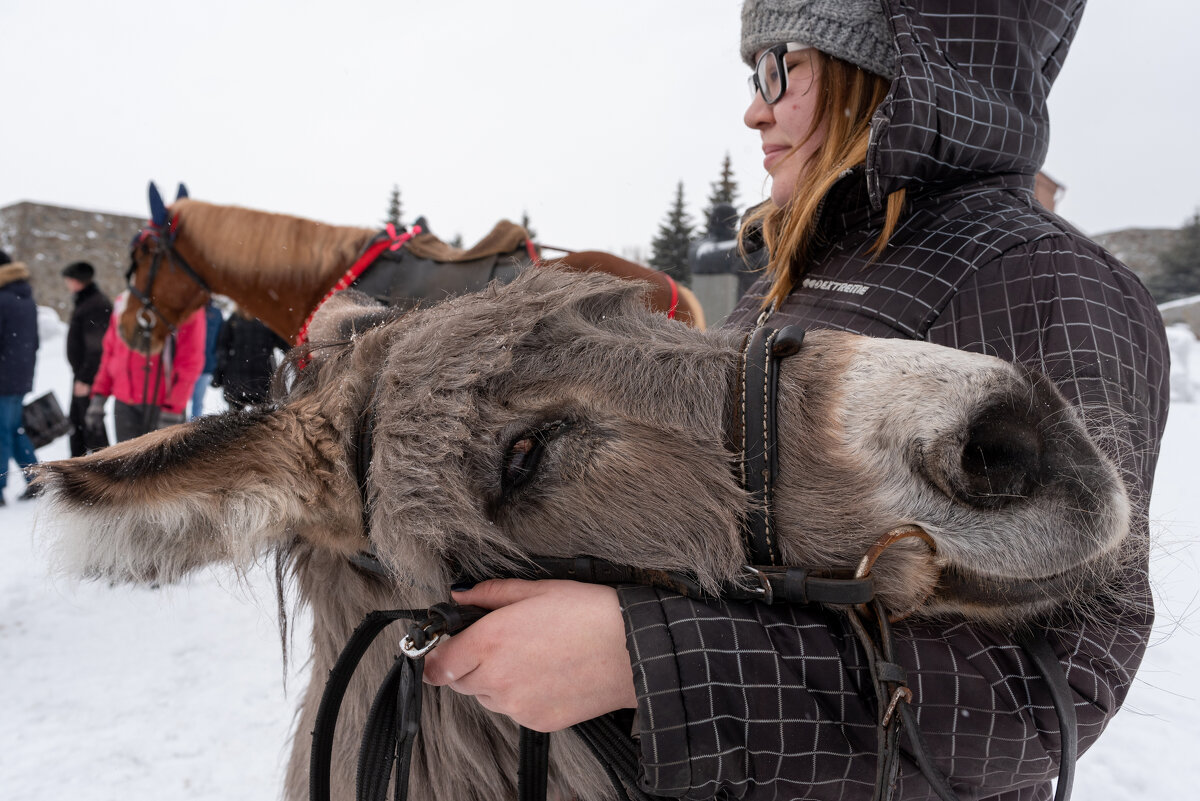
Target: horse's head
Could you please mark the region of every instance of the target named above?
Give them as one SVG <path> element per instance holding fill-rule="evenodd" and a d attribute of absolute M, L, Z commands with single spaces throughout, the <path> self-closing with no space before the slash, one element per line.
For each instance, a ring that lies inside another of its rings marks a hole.
<path fill-rule="evenodd" d="M 84 457 L 42 466 L 51 517 L 70 524 L 65 546 L 75 572 L 167 581 L 208 560 L 238 560 L 298 542 L 343 558 L 366 546 L 355 459 L 368 441 L 374 454 L 366 478 L 371 545 L 397 582 L 436 599 L 458 569 L 480 576 L 520 566 L 525 557 L 590 555 L 633 566 L 692 572 L 709 588 L 744 575 L 739 525 L 747 510 L 726 428 L 738 398 L 739 339 L 730 333 L 699 333 L 644 310 L 638 285 L 599 276 L 532 270 L 511 284 L 399 316 L 375 313 L 364 326 L 345 316 L 325 328 L 341 341 L 315 350 L 288 397 L 274 408 L 204 419 Z M 1054 602 L 1116 549 L 1128 530 L 1128 504 L 1114 468 L 1091 443 L 1079 419 L 1050 383 L 1000 360 L 921 343 L 872 340 L 834 332 L 813 332 L 781 376 L 780 465 L 775 511 L 787 561 L 844 574 L 890 529 L 911 523 L 927 530 L 935 549 L 907 541 L 885 551 L 873 569 L 883 598 L 894 609 L 961 613 L 995 620 L 1020 617 Z"/>
<path fill-rule="evenodd" d="M 193 313 L 202 307 L 210 296 L 209 287 L 196 268 L 201 266 L 200 256 L 185 237 L 181 239 L 182 219 L 188 196 L 185 186 L 180 183 L 175 205 L 169 207 L 165 205 L 155 185 L 151 183 L 149 188 L 151 216 L 148 222 L 134 238 L 130 246 L 130 265 L 126 275 L 129 297 L 119 321 L 120 334 L 127 344 L 143 351 L 148 345 L 152 353 L 160 351 L 168 335 Z"/>

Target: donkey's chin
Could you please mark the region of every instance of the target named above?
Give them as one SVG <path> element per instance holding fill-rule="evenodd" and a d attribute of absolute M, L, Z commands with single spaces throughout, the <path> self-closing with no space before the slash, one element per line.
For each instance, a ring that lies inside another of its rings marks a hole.
<path fill-rule="evenodd" d="M 966 615 L 996 624 L 1014 623 L 1048 613 L 1075 598 L 1093 593 L 1103 584 L 1113 565 L 1113 553 L 1109 552 L 1096 559 L 1054 574 L 1034 577 L 988 575 L 960 565 L 950 564 L 944 567 L 935 590 L 922 610 L 923 614 L 934 617 Z"/>

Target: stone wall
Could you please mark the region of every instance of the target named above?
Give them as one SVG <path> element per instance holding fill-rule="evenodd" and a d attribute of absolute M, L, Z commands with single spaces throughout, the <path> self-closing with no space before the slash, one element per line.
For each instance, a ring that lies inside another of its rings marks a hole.
<path fill-rule="evenodd" d="M 68 319 L 74 302 L 61 276 L 61 269 L 73 261 L 87 261 L 96 268 L 98 285 L 111 298 L 125 288 L 124 273 L 128 266 L 130 241 L 144 223 L 144 219 L 128 216 L 26 202 L 0 208 L 0 249 L 7 251 L 13 260 L 24 262 L 31 272 L 31 283 L 37 304 L 55 309 L 64 320 Z"/>

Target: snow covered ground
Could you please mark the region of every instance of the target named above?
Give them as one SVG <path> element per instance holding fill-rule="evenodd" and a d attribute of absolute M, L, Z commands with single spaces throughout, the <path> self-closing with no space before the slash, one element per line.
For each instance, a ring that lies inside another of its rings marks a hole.
<path fill-rule="evenodd" d="M 272 583 L 267 569 L 252 572 L 244 582 L 229 572 L 206 571 L 183 585 L 155 590 L 72 583 L 48 576 L 47 556 L 33 534 L 38 501 L 16 502 L 24 481 L 13 471 L 5 494 L 10 502 L 0 512 L 0 795 L 10 801 L 145 799 L 180 801 L 277 798 L 280 792 L 294 707 L 304 687 L 307 621 L 301 616 L 291 650 L 291 672 L 285 686 Z M 1080 800 L 1181 799 L 1193 797 L 1200 782 L 1200 688 L 1193 677 L 1200 660 L 1200 495 L 1196 483 L 1200 428 L 1200 405 L 1177 401 L 1171 411 L 1152 504 L 1156 542 L 1152 567 L 1158 612 L 1154 639 L 1126 704 L 1099 743 L 1081 759 L 1075 794 Z M 61 402 L 67 400 L 70 382 L 59 326 L 46 319 L 35 391 L 55 390 Z M 42 460 L 68 456 L 65 438 L 41 451 Z M 1192 348 L 1191 361 L 1200 369 L 1200 348 Z M 219 393 L 210 389 L 209 404 L 220 406 Z"/>

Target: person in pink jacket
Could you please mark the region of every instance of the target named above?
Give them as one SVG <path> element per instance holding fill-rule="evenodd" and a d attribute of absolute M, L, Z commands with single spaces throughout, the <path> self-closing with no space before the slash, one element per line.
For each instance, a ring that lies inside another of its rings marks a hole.
<path fill-rule="evenodd" d="M 101 363 L 92 386 L 92 395 L 87 414 L 87 426 L 104 426 L 104 407 L 109 396 L 114 397 L 114 419 L 117 441 L 124 441 L 157 429 L 183 422 L 187 405 L 194 385 L 204 366 L 206 335 L 206 321 L 203 311 L 195 313 L 181 324 L 173 341 L 165 350 L 169 355 L 165 360 L 160 352 L 148 358 L 128 346 L 120 336 L 118 321 L 127 301 L 127 292 L 116 298 L 110 326 L 104 338 Z"/>

